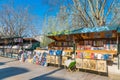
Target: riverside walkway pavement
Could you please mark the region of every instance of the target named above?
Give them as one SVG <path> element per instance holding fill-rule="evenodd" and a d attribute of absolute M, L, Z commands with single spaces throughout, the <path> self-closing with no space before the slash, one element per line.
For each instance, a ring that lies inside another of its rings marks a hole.
<path fill-rule="evenodd" d="M 51 66 L 47 67 L 44 67 L 42 66 L 29 63 L 24 63 L 20 62 L 17 60 L 8 58 L 0 57 L 0 80 L 120 80 L 120 75 L 118 70 L 118 73 L 115 73 L 111 72 L 115 70 L 114 69 L 110 71 L 110 70 L 108 71 L 113 73 L 108 76 L 102 76 L 98 74 L 91 73 L 82 71 L 76 72 L 67 72 L 66 69 L 64 69 L 56 67 Z M 109 67 L 107 68 L 111 69 L 113 68 Z"/>

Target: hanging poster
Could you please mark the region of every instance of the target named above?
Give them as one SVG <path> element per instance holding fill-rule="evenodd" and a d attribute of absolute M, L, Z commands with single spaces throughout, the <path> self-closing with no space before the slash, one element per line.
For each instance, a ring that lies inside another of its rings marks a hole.
<path fill-rule="evenodd" d="M 83 59 L 83 69 L 90 69 L 90 60 L 88 59 Z"/>
<path fill-rule="evenodd" d="M 69 59 L 66 57 L 62 57 L 62 65 L 65 65 L 65 61 Z"/>
<path fill-rule="evenodd" d="M 76 68 L 82 68 L 82 59 L 78 58 L 76 58 Z"/>
<path fill-rule="evenodd" d="M 96 60 L 90 60 L 90 70 L 95 70 L 96 72 L 97 68 L 97 65 Z"/>
<path fill-rule="evenodd" d="M 50 63 L 50 55 L 47 55 L 47 61 L 45 62 Z"/>
<path fill-rule="evenodd" d="M 50 56 L 50 63 L 54 64 L 55 62 L 55 56 Z"/>
<path fill-rule="evenodd" d="M 98 60 L 97 63 L 97 67 L 98 71 L 103 72 L 107 72 L 107 66 L 106 61 L 100 60 Z"/>

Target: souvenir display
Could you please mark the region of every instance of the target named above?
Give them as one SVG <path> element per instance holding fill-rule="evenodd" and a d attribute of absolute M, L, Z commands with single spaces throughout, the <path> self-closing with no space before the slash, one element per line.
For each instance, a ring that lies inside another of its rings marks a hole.
<path fill-rule="evenodd" d="M 97 60 L 97 70 L 101 72 L 107 72 L 107 66 L 106 61 L 101 60 Z"/>
<path fill-rule="evenodd" d="M 47 62 L 45 61 L 47 61 L 46 56 L 47 58 L 47 53 L 45 51 L 42 56 L 41 63 L 39 63 L 43 66 L 47 66 Z"/>
<path fill-rule="evenodd" d="M 76 68 L 82 68 L 83 67 L 83 63 L 82 65 L 83 61 L 84 60 L 77 58 L 76 59 Z"/>

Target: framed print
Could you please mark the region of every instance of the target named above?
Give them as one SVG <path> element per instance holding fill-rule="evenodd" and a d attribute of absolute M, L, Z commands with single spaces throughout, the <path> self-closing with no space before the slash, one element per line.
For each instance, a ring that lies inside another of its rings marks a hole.
<path fill-rule="evenodd" d="M 59 59 L 57 55 L 55 59 L 55 64 L 59 64 Z"/>
<path fill-rule="evenodd" d="M 83 60 L 79 58 L 76 58 L 76 68 L 82 68 L 82 64 L 83 62 L 82 63 Z"/>
<path fill-rule="evenodd" d="M 97 70 L 101 72 L 107 72 L 107 66 L 106 61 L 102 60 L 97 60 Z"/>
<path fill-rule="evenodd" d="M 62 65 L 65 65 L 65 61 L 69 58 L 65 57 L 62 57 Z"/>
<path fill-rule="evenodd" d="M 50 63 L 54 64 L 55 62 L 55 56 L 50 56 Z"/>
<path fill-rule="evenodd" d="M 90 69 L 90 60 L 88 59 L 83 59 L 83 69 Z"/>
<path fill-rule="evenodd" d="M 50 63 L 50 55 L 47 55 L 47 57 L 46 62 L 49 63 Z"/>
<path fill-rule="evenodd" d="M 90 63 L 90 70 L 94 70 L 97 71 L 97 64 L 96 60 L 91 60 L 89 61 Z"/>

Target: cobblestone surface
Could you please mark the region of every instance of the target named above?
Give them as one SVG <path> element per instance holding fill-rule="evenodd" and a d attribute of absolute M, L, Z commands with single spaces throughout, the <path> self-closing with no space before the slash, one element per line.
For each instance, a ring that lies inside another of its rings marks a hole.
<path fill-rule="evenodd" d="M 120 75 L 119 73 L 115 74 L 115 73 L 109 75 L 111 76 L 102 76 L 98 74 L 91 73 L 83 71 L 75 72 L 67 72 L 66 69 L 62 69 L 57 67 L 48 66 L 50 67 L 44 67 L 42 66 L 29 63 L 22 63 L 18 61 L 13 59 L 0 57 L 0 80 L 120 80 Z M 112 69 L 110 66 L 109 69 Z"/>

